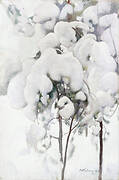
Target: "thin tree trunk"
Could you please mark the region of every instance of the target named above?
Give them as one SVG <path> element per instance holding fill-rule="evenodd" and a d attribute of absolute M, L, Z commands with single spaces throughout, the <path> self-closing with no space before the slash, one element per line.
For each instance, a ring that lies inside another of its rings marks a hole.
<path fill-rule="evenodd" d="M 63 149 L 62 140 L 63 136 L 62 127 L 62 118 L 63 117 L 59 116 L 59 150 L 61 158 L 60 159 L 62 163 L 63 161 Z"/>
<path fill-rule="evenodd" d="M 64 175 L 66 166 L 67 158 L 67 154 L 69 141 L 72 130 L 72 127 L 74 118 L 72 118 L 69 130 L 69 132 L 67 137 L 65 150 L 64 159 L 62 171 L 61 176 L 61 180 L 64 180 Z"/>
<path fill-rule="evenodd" d="M 100 145 L 99 158 L 99 176 L 98 180 L 102 180 L 102 172 L 103 158 L 103 122 L 100 122 L 100 128 L 99 141 Z"/>

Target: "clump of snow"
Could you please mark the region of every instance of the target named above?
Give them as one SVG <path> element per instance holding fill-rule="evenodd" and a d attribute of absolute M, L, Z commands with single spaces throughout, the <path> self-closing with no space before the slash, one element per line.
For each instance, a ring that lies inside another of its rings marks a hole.
<path fill-rule="evenodd" d="M 20 32 L 20 33 L 24 34 L 24 36 L 28 37 L 32 37 L 34 35 L 35 31 L 35 29 L 33 25 L 27 22 L 24 23 L 20 22 L 22 23 L 18 23 L 16 26 L 16 31 Z"/>
<path fill-rule="evenodd" d="M 35 120 L 37 115 L 37 106 L 39 99 L 39 94 L 40 96 L 39 92 L 40 94 L 41 92 L 42 96 L 46 96 L 52 89 L 53 88 L 52 83 L 48 77 L 44 75 L 38 74 L 40 73 L 34 72 L 33 74 L 33 72 L 28 76 L 27 81 L 27 82 L 24 93 L 25 94 L 25 98 L 28 105 L 27 106 L 25 109 L 25 111 L 28 117 L 31 119 Z"/>
<path fill-rule="evenodd" d="M 91 51 L 92 48 L 94 43 L 95 43 L 96 38 L 95 35 L 91 34 L 86 34 L 88 35 L 84 35 L 75 45 L 73 51 L 75 57 L 77 57 L 83 66 L 83 67 L 87 67 L 90 61 Z"/>
<path fill-rule="evenodd" d="M 36 8 L 34 18 L 33 16 L 33 20 L 37 23 L 45 24 L 44 25 L 44 26 L 46 29 L 50 29 L 51 30 L 54 26 L 56 22 L 58 16 L 60 12 L 59 8 L 53 3 L 51 2 L 43 2 L 38 5 L 40 6 Z M 47 9 L 47 13 L 46 11 Z"/>
<path fill-rule="evenodd" d="M 92 61 L 93 61 L 97 64 L 96 65 L 106 70 L 107 71 L 115 71 L 116 69 L 116 64 L 114 59 L 110 54 L 109 49 L 106 43 L 104 42 L 95 42 L 93 45 L 91 53 L 91 57 Z M 106 63 L 106 67 L 105 65 Z"/>
<path fill-rule="evenodd" d="M 68 97 L 64 96 L 60 98 L 58 102 L 59 115 L 63 118 L 65 119 L 69 119 L 74 113 L 75 111 L 74 106 L 70 99 Z"/>
<path fill-rule="evenodd" d="M 101 17 L 99 20 L 100 26 L 102 26 L 104 29 L 104 31 L 101 36 L 101 39 L 107 43 L 109 47 L 111 54 L 114 56 L 119 54 L 118 52 L 118 48 L 119 34 L 118 35 L 119 28 L 119 24 L 118 15 L 115 13 L 111 14 L 109 14 Z"/>
<path fill-rule="evenodd" d="M 20 36 L 18 32 L 17 34 L 18 34 L 17 38 L 18 37 L 19 46 L 18 47 L 18 53 L 22 60 L 23 59 L 27 59 L 33 57 L 35 57 L 36 54 L 39 50 L 38 43 L 39 45 L 39 40 L 45 36 L 45 33 L 42 28 L 40 24 L 36 24 L 35 27 L 35 34 L 31 37 Z"/>
<path fill-rule="evenodd" d="M 97 136 L 98 135 L 100 131 L 100 127 L 99 123 L 97 123 L 91 127 L 92 131 L 93 134 Z"/>
<path fill-rule="evenodd" d="M 59 21 L 61 22 L 58 22 L 55 26 L 54 31 L 56 34 L 56 35 L 58 38 L 61 44 L 67 47 L 69 47 L 75 43 L 76 43 L 76 33 L 74 29 L 72 28 L 77 28 L 81 29 L 84 34 L 88 32 L 89 31 L 90 31 L 88 26 L 84 23 L 75 21 L 69 23 L 67 22 Z"/>
<path fill-rule="evenodd" d="M 41 23 L 45 21 L 49 20 L 53 18 L 56 18 L 59 14 L 59 8 L 53 3 L 47 2 L 49 3 L 44 2 L 46 3 L 40 3 L 36 10 L 35 9 L 34 21 L 37 22 Z M 45 10 L 47 10 L 47 14 L 46 11 Z"/>
<path fill-rule="evenodd" d="M 67 47 L 71 46 L 72 44 L 76 42 L 76 39 L 75 32 L 72 27 L 70 23 L 65 22 L 61 21 L 62 22 L 58 22 L 55 27 L 54 30 L 54 31 L 56 34 L 56 35 L 58 38 L 61 44 Z"/>
<path fill-rule="evenodd" d="M 113 23 L 114 19 L 116 20 L 117 16 L 117 14 L 115 13 L 111 14 L 109 14 L 101 17 L 99 18 L 99 22 L 100 26 L 105 27 L 105 28 L 108 27 Z"/>
<path fill-rule="evenodd" d="M 106 74 L 105 74 L 100 81 L 100 88 L 104 90 L 104 91 L 108 91 L 109 93 L 114 94 L 118 92 L 119 90 L 119 77 L 116 72 L 110 72 Z"/>
<path fill-rule="evenodd" d="M 41 52 L 42 52 L 47 49 L 50 48 L 54 48 L 59 46 L 60 44 L 60 43 L 55 33 L 48 33 L 46 36 L 39 41 L 39 48 Z"/>
<path fill-rule="evenodd" d="M 103 91 L 98 91 L 96 94 L 96 104 L 98 104 L 98 108 L 113 107 L 115 102 L 114 98 L 107 92 Z"/>
<path fill-rule="evenodd" d="M 86 96 L 83 91 L 78 91 L 80 92 L 76 93 L 75 99 L 78 100 L 85 101 L 86 100 Z"/>
<path fill-rule="evenodd" d="M 55 81 L 60 81 L 62 77 L 68 77 L 70 80 L 70 85 L 72 90 L 75 91 L 79 90 L 82 86 L 83 80 L 83 72 L 81 64 L 79 63 L 77 59 L 73 57 L 72 53 L 68 53 L 60 55 L 56 53 L 57 52 L 53 49 L 51 48 L 47 50 L 46 50 L 32 68 L 31 72 L 28 77 L 25 89 L 25 98 L 29 108 L 31 108 L 31 112 L 32 111 L 33 107 L 37 106 L 38 99 L 38 93 L 41 93 L 41 96 L 45 98 L 50 91 L 51 93 L 51 91 L 53 87 L 51 79 Z M 46 103 L 46 101 L 41 101 Z M 50 76 L 50 79 L 49 77 L 47 76 Z M 50 60 L 49 58 L 50 56 Z M 52 67 L 51 65 L 52 63 Z"/>
<path fill-rule="evenodd" d="M 26 83 L 26 79 L 31 70 L 32 67 L 35 62 L 34 59 L 30 58 L 31 59 L 26 60 L 23 62 L 23 66 L 22 71 L 15 76 L 10 82 L 8 88 L 8 93 L 7 91 L 8 98 L 12 107 L 17 108 L 21 108 L 25 106 L 26 104 L 26 102 L 24 96 L 24 90 Z"/>
<path fill-rule="evenodd" d="M 93 23 L 93 25 L 96 25 L 98 22 L 97 10 L 97 6 L 91 6 L 89 7 L 84 10 L 82 17 L 83 15 L 83 18 L 84 22 L 90 26 L 91 28 Z"/>
<path fill-rule="evenodd" d="M 21 62 L 17 56 L 17 55 L 10 53 L 7 54 L 7 49 L 1 49 L 0 52 L 0 60 L 1 58 L 0 63 L 0 93 L 1 95 L 5 95 L 7 92 L 7 88 L 10 81 L 17 73 L 21 71 L 22 67 L 22 66 Z"/>

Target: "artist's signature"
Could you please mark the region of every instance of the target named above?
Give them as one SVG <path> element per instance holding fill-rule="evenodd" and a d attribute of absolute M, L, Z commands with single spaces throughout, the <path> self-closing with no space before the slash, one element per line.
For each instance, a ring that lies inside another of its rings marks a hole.
<path fill-rule="evenodd" d="M 90 169 L 84 168 L 85 169 L 80 169 L 78 170 L 85 173 L 89 173 L 94 174 L 99 173 L 99 170 L 94 169 Z"/>

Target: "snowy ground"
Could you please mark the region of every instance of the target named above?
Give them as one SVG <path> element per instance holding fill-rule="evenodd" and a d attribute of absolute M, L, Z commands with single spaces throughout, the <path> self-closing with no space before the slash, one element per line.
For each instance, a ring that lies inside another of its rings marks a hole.
<path fill-rule="evenodd" d="M 8 104 L 6 97 L 0 97 L 0 177 L 4 180 L 51 180 L 49 179 L 55 180 L 55 174 L 48 172 L 48 170 L 45 163 L 43 163 L 42 159 L 35 151 L 31 151 L 27 148 L 26 139 L 25 135 L 31 123 L 30 121 L 26 119 L 22 112 L 17 110 L 12 109 Z M 68 163 L 67 167 L 68 171 L 66 173 L 67 179 L 74 179 L 86 180 L 84 179 L 92 180 L 96 180 L 98 176 L 98 153 L 95 146 L 91 143 L 90 136 L 88 138 L 84 138 L 84 134 L 83 136 L 79 136 L 76 140 L 77 148 L 72 160 Z M 118 140 L 119 132 L 119 123 L 114 116 L 111 123 L 109 128 L 110 132 L 110 136 L 104 145 L 104 180 L 118 180 L 119 176 L 119 144 Z M 47 170 L 47 175 L 46 173 Z"/>

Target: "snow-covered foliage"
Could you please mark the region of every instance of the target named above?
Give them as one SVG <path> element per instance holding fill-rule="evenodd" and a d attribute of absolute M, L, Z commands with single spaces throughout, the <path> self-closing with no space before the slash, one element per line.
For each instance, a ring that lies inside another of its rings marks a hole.
<path fill-rule="evenodd" d="M 62 151 L 62 142 L 64 146 L 66 139 L 66 135 L 69 130 L 74 134 L 77 132 L 80 134 L 90 126 L 94 135 L 98 135 L 100 130 L 99 124 L 106 115 L 107 109 L 111 111 L 119 101 L 118 95 L 119 93 L 119 49 L 118 45 L 119 39 L 119 18 L 118 9 L 114 10 L 115 2 L 100 0 L 96 2 L 79 0 L 65 1 L 65 2 L 49 0 L 48 1 L 38 0 L 35 2 L 32 0 L 29 1 L 29 5 L 24 1 L 21 3 L 16 0 L 12 2 L 3 0 L 0 5 L 1 10 L 3 6 L 7 14 L 2 14 L 0 18 L 5 17 L 9 25 L 8 41 L 12 41 L 9 34 L 13 37 L 14 47 L 10 48 L 6 43 L 5 45 L 7 31 L 0 35 L 2 43 L 0 41 L 0 95 L 7 95 L 11 106 L 18 109 L 22 108 L 27 117 L 34 122 L 26 134 L 26 139 L 28 147 L 35 150 L 38 153 L 46 153 L 46 158 L 55 164 L 61 161 L 58 166 L 61 171 L 61 163 L 65 155 L 64 148 Z M 70 158 L 74 152 L 73 137 L 70 141 L 70 147 L 68 151 L 68 157 Z M 59 151 L 55 157 L 51 156 L 51 151 L 55 151 L 54 145 L 59 143 Z M 0 27 L 4 26 L 0 23 Z"/>
<path fill-rule="evenodd" d="M 62 118 L 67 119 L 69 119 L 74 113 L 74 106 L 72 102 L 71 103 L 70 99 L 65 96 L 64 96 L 61 98 L 60 99 L 58 102 L 59 114 Z"/>

